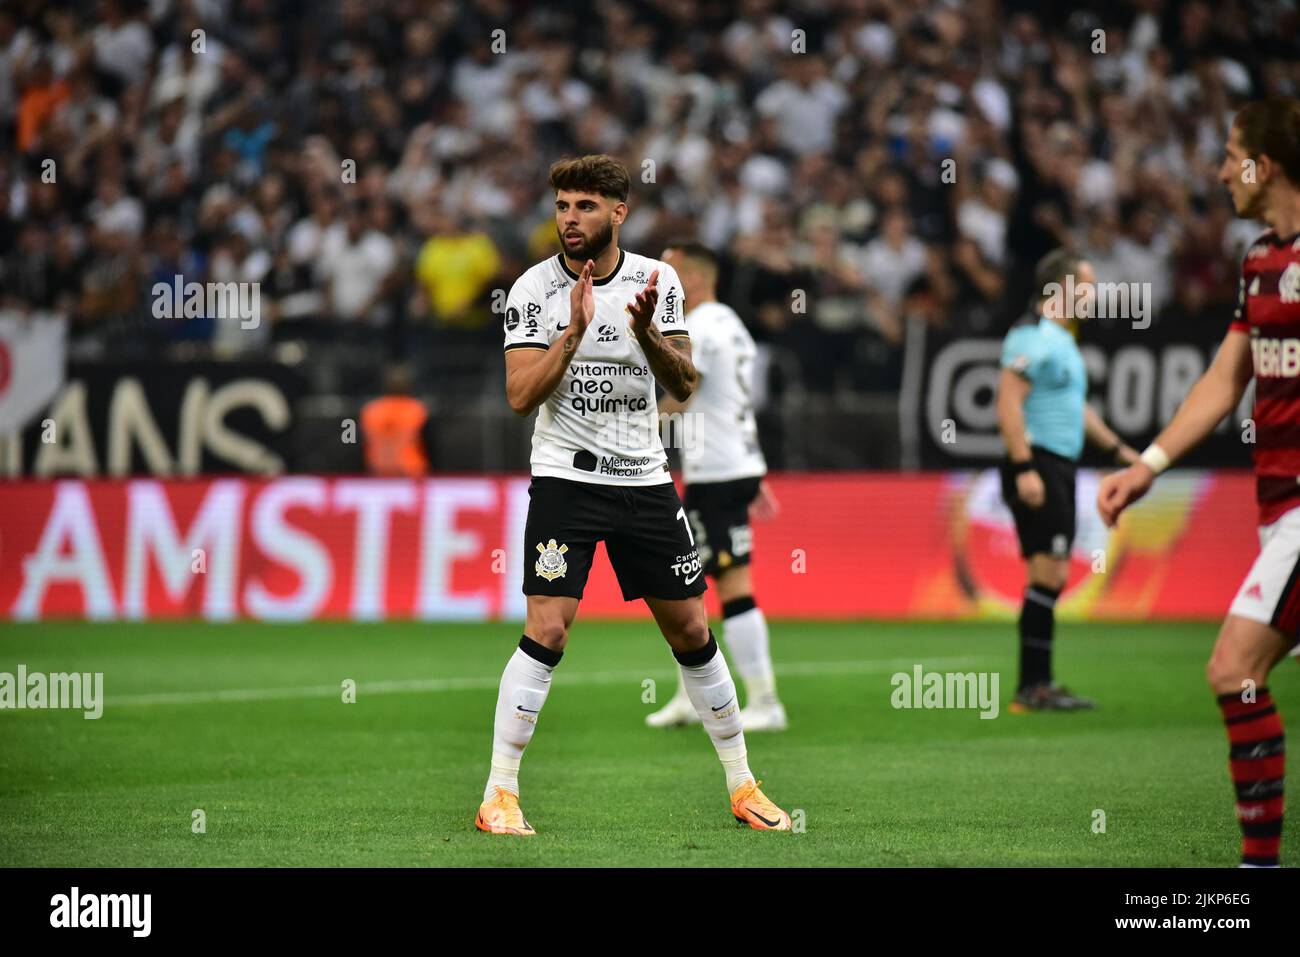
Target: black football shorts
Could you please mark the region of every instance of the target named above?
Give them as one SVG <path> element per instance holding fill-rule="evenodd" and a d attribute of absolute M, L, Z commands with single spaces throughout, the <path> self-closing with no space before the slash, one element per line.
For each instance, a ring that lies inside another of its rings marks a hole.
<path fill-rule="evenodd" d="M 1035 446 L 1031 450 L 1035 469 L 1041 477 L 1045 488 L 1045 501 L 1039 508 L 1030 508 L 1019 498 L 1015 474 L 1008 461 L 1001 465 L 1002 494 L 1013 515 L 1023 558 L 1036 554 L 1047 554 L 1055 558 L 1068 558 L 1074 541 L 1076 524 L 1076 504 L 1075 497 L 1077 464 L 1072 460 Z"/>
<path fill-rule="evenodd" d="M 693 529 L 696 544 L 706 574 L 715 578 L 730 568 L 748 565 L 751 559 L 752 537 L 748 510 L 758 493 L 762 477 L 751 477 L 724 482 L 688 484 L 686 488 L 685 507 Z"/>
<path fill-rule="evenodd" d="M 604 542 L 625 601 L 648 598 L 681 600 L 702 594 L 707 589 L 701 562 L 684 509 L 672 482 L 651 486 L 623 486 L 581 482 L 553 477 L 533 477 L 529 489 L 530 500 L 526 523 L 525 560 L 523 592 L 527 595 L 582 597 L 598 540 Z"/>

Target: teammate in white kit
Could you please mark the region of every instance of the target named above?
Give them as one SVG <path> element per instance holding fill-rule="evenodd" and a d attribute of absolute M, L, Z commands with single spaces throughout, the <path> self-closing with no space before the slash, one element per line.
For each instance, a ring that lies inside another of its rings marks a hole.
<path fill-rule="evenodd" d="M 751 392 L 756 346 L 738 314 L 716 299 L 717 259 L 710 249 L 695 242 L 673 242 L 664 253 L 664 262 L 676 268 L 692 308 L 686 317 L 699 382 L 688 403 L 667 397 L 659 403 L 661 413 L 686 413 L 680 429 L 684 478 L 686 482 L 685 506 L 705 573 L 714 579 L 722 606 L 724 643 L 746 687 L 746 706 L 740 714 L 745 731 L 778 731 L 787 728 L 786 711 L 777 696 L 766 619 L 755 603 L 749 566 L 752 547 L 750 512 L 762 518 L 775 514 L 777 504 L 764 478 L 767 468 L 759 445 Z M 663 708 L 645 718 L 652 727 L 680 726 L 700 721 L 685 687 L 679 684 L 676 694 Z"/>
<path fill-rule="evenodd" d="M 563 252 L 530 268 L 510 289 L 505 320 L 506 391 L 511 408 L 522 416 L 539 410 L 533 434 L 523 593 L 527 595 L 526 629 L 502 676 L 495 715 L 491 769 L 475 824 L 480 830 L 517 836 L 535 833 L 520 810 L 518 773 L 522 755 L 534 732 L 582 596 L 597 542 L 603 540 L 625 600 L 644 599 L 678 661 L 680 677 L 723 765 L 733 816 L 754 829 L 790 830 L 790 817 L 763 794 L 749 769 L 735 686 L 709 627 L 702 597 L 706 584 L 687 518 L 672 482 L 658 428 L 655 381 L 680 401 L 689 397 L 697 380 L 684 313 L 682 285 L 671 265 L 620 250 L 617 233 L 628 212 L 629 178 L 625 167 L 605 155 L 556 162 L 548 180 L 556 191 L 555 220 Z"/>

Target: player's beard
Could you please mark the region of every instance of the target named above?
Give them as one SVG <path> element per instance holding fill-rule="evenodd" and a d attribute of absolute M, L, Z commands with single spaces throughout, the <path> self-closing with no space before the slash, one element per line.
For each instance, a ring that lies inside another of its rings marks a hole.
<path fill-rule="evenodd" d="M 1266 205 L 1263 188 L 1250 192 L 1245 198 L 1242 204 L 1237 210 L 1237 216 L 1243 219 L 1256 220 L 1261 219 Z"/>
<path fill-rule="evenodd" d="M 1264 214 L 1265 203 L 1264 196 L 1264 187 L 1260 186 L 1244 195 L 1240 205 L 1236 204 L 1236 196 L 1232 196 L 1232 205 L 1236 210 L 1236 216 L 1241 220 L 1260 220 Z"/>
<path fill-rule="evenodd" d="M 602 228 L 589 239 L 575 249 L 571 249 L 565 242 L 564 231 L 557 226 L 557 234 L 562 248 L 569 259 L 575 262 L 584 263 L 588 260 L 596 260 L 609 246 L 613 240 L 613 224 L 611 215 Z"/>

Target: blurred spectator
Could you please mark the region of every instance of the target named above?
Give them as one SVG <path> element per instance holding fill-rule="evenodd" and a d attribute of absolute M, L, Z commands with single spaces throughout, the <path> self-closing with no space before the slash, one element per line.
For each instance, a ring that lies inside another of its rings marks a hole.
<path fill-rule="evenodd" d="M 100 0 L 96 5 L 99 23 L 92 33 L 95 66 L 110 82 L 111 87 L 120 90 L 144 79 L 150 70 L 153 50 L 153 40 L 150 30 L 141 20 L 144 5 L 130 0 Z"/>
<path fill-rule="evenodd" d="M 130 233 L 97 228 L 91 233 L 90 256 L 81 284 L 81 295 L 76 312 L 78 318 L 89 325 L 106 327 L 123 322 L 138 314 L 137 310 L 144 305 L 142 264 Z M 111 332 L 111 327 L 98 331 Z"/>
<path fill-rule="evenodd" d="M 178 276 L 183 283 L 205 276 L 206 272 L 204 260 L 184 243 L 178 223 L 173 217 L 163 217 L 156 221 L 150 231 L 146 284 L 152 294 L 156 285 L 161 283 L 173 289 Z M 212 338 L 214 325 L 212 316 L 205 315 L 186 318 L 182 316 L 159 320 L 160 327 L 156 331 L 159 336 L 170 341 L 206 341 Z"/>
<path fill-rule="evenodd" d="M 392 291 L 398 267 L 397 252 L 392 239 L 373 228 L 368 220 L 369 210 L 362 200 L 352 199 L 345 204 L 343 222 L 336 222 L 327 229 L 321 239 L 317 270 L 327 285 L 327 308 L 332 315 L 340 319 L 365 321 L 382 325 L 389 317 L 384 306 L 385 297 Z"/>
<path fill-rule="evenodd" d="M 998 268 L 1005 264 L 1006 254 L 1007 212 L 1010 208 L 1018 183 L 1018 178 L 1013 167 L 1001 158 L 988 161 L 981 175 L 979 188 L 974 194 L 962 199 L 957 207 L 957 223 L 960 236 L 975 243 L 984 261 Z"/>
<path fill-rule="evenodd" d="M 60 107 L 69 98 L 69 86 L 65 79 L 55 77 L 49 59 L 42 57 L 32 67 L 18 105 L 17 126 L 17 145 L 20 152 L 27 152 L 37 144 L 42 133 Z"/>
<path fill-rule="evenodd" d="M 485 294 L 501 268 L 501 258 L 493 241 L 486 233 L 464 229 L 455 216 L 443 212 L 434 200 L 430 200 L 421 209 L 416 221 L 428 238 L 421 247 L 415 262 L 415 275 L 419 285 L 414 312 L 417 317 L 427 313 L 439 325 L 477 326 L 486 322 L 490 314 L 483 301 Z"/>
<path fill-rule="evenodd" d="M 786 57 L 782 63 L 784 78 L 775 82 L 760 93 L 754 104 L 759 116 L 776 121 L 779 141 L 784 149 L 794 155 L 829 152 L 833 148 L 836 117 L 849 106 L 848 96 L 837 82 L 826 75 L 825 63 L 820 56 L 803 53 Z"/>
<path fill-rule="evenodd" d="M 0 130 L 8 130 L 14 123 L 17 111 L 21 79 L 29 68 L 31 58 L 39 49 L 34 30 L 27 26 L 20 27 L 16 20 L 14 11 L 5 6 L 0 8 Z"/>
<path fill-rule="evenodd" d="M 429 417 L 423 402 L 412 395 L 414 385 L 410 368 L 396 363 L 385 371 L 384 394 L 367 402 L 362 409 L 360 420 L 367 471 L 372 475 L 414 478 L 426 475 L 430 467 L 427 449 L 432 446 L 426 433 Z"/>
<path fill-rule="evenodd" d="M 144 207 L 140 200 L 125 193 L 122 182 L 114 177 L 106 176 L 100 180 L 96 190 L 96 199 L 86 207 L 86 218 L 99 232 L 115 234 L 126 244 L 139 238 L 144 229 Z"/>
<path fill-rule="evenodd" d="M 977 243 L 969 239 L 959 239 L 953 248 L 951 283 L 946 290 L 947 307 L 943 312 L 943 317 L 937 324 L 959 335 L 993 336 L 1002 332 L 1003 304 L 1006 287 L 1003 273 L 985 259 Z"/>
<path fill-rule="evenodd" d="M 924 244 L 911 233 L 911 223 L 905 211 L 894 206 L 882 216 L 880 234 L 864 246 L 858 259 L 858 267 L 863 281 L 882 296 L 892 307 L 900 304 L 907 289 L 926 269 L 926 252 Z"/>

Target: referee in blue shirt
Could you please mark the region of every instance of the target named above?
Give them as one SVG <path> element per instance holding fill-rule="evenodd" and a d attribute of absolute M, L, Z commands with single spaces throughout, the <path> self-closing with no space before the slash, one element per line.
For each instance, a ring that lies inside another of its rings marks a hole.
<path fill-rule="evenodd" d="M 1014 713 L 1042 710 L 1075 710 L 1093 708 L 1093 703 L 1052 682 L 1052 658 L 1055 602 L 1068 581 L 1070 552 L 1075 534 L 1075 492 L 1077 464 L 1086 438 L 1125 465 L 1137 460 L 1139 454 L 1121 441 L 1087 402 L 1087 372 L 1075 338 L 1076 322 L 1090 310 L 1085 290 L 1094 290 L 1095 275 L 1090 263 L 1064 248 L 1049 252 L 1036 266 L 1037 297 L 1032 310 L 1010 330 L 1003 343 L 997 401 L 998 422 L 1008 453 L 1001 469 L 1003 497 L 1012 511 L 1028 575 L 1019 623 L 1020 679 L 1010 710 Z"/>

